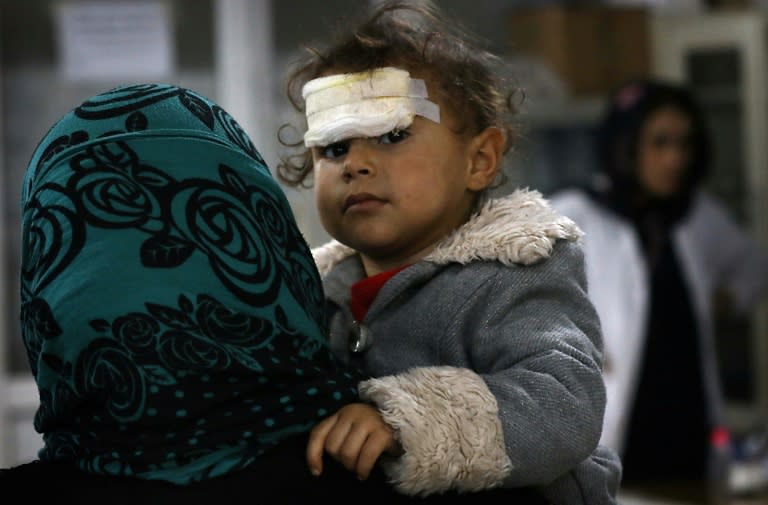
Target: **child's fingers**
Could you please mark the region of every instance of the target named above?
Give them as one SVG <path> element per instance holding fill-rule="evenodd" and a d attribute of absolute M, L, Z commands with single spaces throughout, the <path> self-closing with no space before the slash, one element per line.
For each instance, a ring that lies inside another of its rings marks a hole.
<path fill-rule="evenodd" d="M 344 437 L 338 447 L 331 444 L 331 438 L 336 435 L 335 430 L 333 435 L 329 435 L 326 444 L 326 450 L 330 453 L 347 469 L 352 472 L 356 472 L 359 458 L 363 447 L 369 436 L 369 432 L 367 428 L 359 424 L 353 424 L 346 432 Z M 331 449 L 337 449 L 332 453 Z"/>
<path fill-rule="evenodd" d="M 324 451 L 336 460 L 344 464 L 343 455 L 352 426 L 348 419 L 345 419 L 343 415 L 336 415 L 334 423 L 330 430 L 326 433 L 324 441 Z M 350 467 L 346 466 L 351 470 L 354 466 Z"/>
<path fill-rule="evenodd" d="M 306 460 L 311 473 L 316 476 L 321 475 L 323 468 L 323 464 L 322 460 L 326 438 L 328 434 L 335 424 L 337 416 L 333 415 L 317 424 L 310 433 L 309 439 L 306 450 Z"/>
<path fill-rule="evenodd" d="M 390 433 L 383 431 L 375 431 L 368 436 L 360 451 L 357 461 L 356 473 L 362 481 L 368 478 L 376 462 L 384 451 L 393 444 L 393 439 Z"/>

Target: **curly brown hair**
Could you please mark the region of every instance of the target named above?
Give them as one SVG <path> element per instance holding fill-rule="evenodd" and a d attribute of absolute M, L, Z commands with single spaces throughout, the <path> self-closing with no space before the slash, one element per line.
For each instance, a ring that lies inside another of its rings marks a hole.
<path fill-rule="evenodd" d="M 301 92 L 304 84 L 315 78 L 336 73 L 361 72 L 388 66 L 403 68 L 435 85 L 437 89 L 433 89 L 453 111 L 456 118 L 463 118 L 460 130 L 475 133 L 492 126 L 498 127 L 505 135 L 505 155 L 510 149 L 517 132 L 510 119 L 517 111 L 514 101 L 518 88 L 508 87 L 498 70 L 503 65 L 499 57 L 481 47 L 480 40 L 455 21 L 445 21 L 446 17 L 432 2 L 392 0 L 379 3 L 354 25 L 341 19 L 339 29 L 333 31 L 332 41 L 324 48 L 305 46 L 306 54 L 292 69 L 288 75 L 286 89 L 288 98 L 297 112 L 304 113 L 304 104 Z M 277 177 L 288 186 L 310 186 L 306 179 L 312 172 L 311 152 L 303 146 L 303 139 L 291 141 L 285 138 L 286 131 L 295 125 L 283 124 L 278 131 L 278 141 L 292 152 L 282 156 L 277 166 Z"/>

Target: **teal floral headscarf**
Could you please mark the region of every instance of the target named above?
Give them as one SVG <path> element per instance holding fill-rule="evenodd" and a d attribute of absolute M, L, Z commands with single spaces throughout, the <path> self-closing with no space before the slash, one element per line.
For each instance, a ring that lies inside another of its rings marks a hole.
<path fill-rule="evenodd" d="M 343 370 L 326 346 L 322 286 L 307 245 L 296 225 L 287 200 L 251 141 L 232 117 L 208 99 L 187 89 L 161 83 L 120 87 L 88 99 L 57 122 L 40 143 L 29 164 L 22 191 L 22 227 L 21 318 L 23 338 L 41 399 L 34 426 L 45 438 L 40 460 L 71 460 L 88 472 L 163 480 L 184 484 L 222 475 L 244 467 L 285 438 L 308 430 L 319 420 L 355 398 L 358 376 Z"/>

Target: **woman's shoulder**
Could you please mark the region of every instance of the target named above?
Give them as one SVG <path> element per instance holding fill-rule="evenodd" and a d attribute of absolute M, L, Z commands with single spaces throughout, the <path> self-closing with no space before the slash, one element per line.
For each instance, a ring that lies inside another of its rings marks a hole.
<path fill-rule="evenodd" d="M 691 216 L 706 219 L 704 220 L 715 219 L 725 219 L 729 220 L 734 219 L 731 209 L 725 203 L 725 202 L 715 195 L 705 190 L 700 190 L 693 193 L 691 204 Z"/>
<path fill-rule="evenodd" d="M 557 212 L 567 216 L 578 216 L 590 212 L 594 212 L 596 208 L 596 204 L 585 189 L 578 188 L 565 188 L 552 193 L 547 197 L 550 204 Z"/>

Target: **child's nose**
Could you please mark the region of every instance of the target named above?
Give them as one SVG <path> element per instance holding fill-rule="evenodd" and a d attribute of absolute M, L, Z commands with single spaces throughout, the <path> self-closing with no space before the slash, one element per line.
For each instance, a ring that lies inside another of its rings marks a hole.
<path fill-rule="evenodd" d="M 361 176 L 369 176 L 375 174 L 375 149 L 372 149 L 366 139 L 356 139 L 351 142 L 343 164 L 343 177 L 346 180 Z"/>

